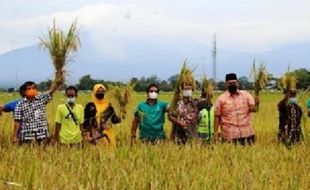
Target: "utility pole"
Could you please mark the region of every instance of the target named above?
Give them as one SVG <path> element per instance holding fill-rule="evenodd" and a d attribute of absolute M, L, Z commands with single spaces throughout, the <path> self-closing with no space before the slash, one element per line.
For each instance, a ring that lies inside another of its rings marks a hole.
<path fill-rule="evenodd" d="M 216 35 L 214 32 L 213 47 L 212 53 L 213 69 L 213 74 L 212 78 L 213 76 L 214 85 L 214 89 L 217 89 L 217 78 L 216 73 L 217 75 L 216 68 L 216 57 L 217 53 L 216 40 Z"/>

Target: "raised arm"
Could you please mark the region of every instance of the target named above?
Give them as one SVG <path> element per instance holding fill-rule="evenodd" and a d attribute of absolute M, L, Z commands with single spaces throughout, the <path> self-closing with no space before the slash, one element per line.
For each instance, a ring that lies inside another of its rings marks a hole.
<path fill-rule="evenodd" d="M 49 91 L 47 92 L 51 95 L 55 94 L 54 93 L 57 89 L 58 88 L 56 83 L 53 82 L 50 87 Z"/>

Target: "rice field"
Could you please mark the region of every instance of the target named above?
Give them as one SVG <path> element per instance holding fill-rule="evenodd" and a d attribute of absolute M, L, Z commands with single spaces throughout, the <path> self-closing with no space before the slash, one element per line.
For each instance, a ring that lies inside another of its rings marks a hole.
<path fill-rule="evenodd" d="M 108 148 L 104 149 L 89 145 L 83 148 L 58 146 L 38 147 L 20 147 L 12 144 L 13 123 L 11 114 L 4 114 L 0 119 L 0 189 L 116 189 L 205 189 L 305 189 L 310 189 L 310 155 L 309 124 L 305 123 L 310 119 L 304 116 L 303 127 L 305 139 L 304 144 L 293 146 L 290 150 L 277 142 L 278 116 L 276 105 L 283 95 L 279 93 L 262 93 L 259 113 L 254 114 L 253 123 L 257 138 L 256 145 L 249 147 L 236 146 L 229 144 L 218 144 L 214 146 L 202 146 L 199 141 L 194 140 L 185 146 L 178 146 L 168 140 L 162 144 L 156 145 L 149 145 L 140 143 L 130 146 L 130 129 L 134 110 L 137 103 L 145 99 L 145 94 L 133 94 L 127 111 L 127 115 L 121 124 L 114 126 L 117 135 L 118 147 L 115 151 Z M 50 132 L 54 134 L 54 118 L 57 105 L 65 101 L 62 93 L 57 93 L 47 108 Z M 90 93 L 81 93 L 78 98 L 78 102 L 84 105 L 91 99 Z M 17 98 L 18 94 L 0 94 L 1 103 Z M 159 97 L 162 100 L 171 101 L 173 93 L 161 93 Z M 305 113 L 305 101 L 310 95 L 301 98 L 300 102 Z M 171 125 L 167 119 L 165 126 L 168 137 Z"/>

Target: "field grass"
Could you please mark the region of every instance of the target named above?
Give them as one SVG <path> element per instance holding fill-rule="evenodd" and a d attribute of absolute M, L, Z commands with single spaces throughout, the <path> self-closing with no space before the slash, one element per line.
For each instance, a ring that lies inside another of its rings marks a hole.
<path fill-rule="evenodd" d="M 130 129 L 135 105 L 145 98 L 144 94 L 134 94 L 130 104 L 127 117 L 121 124 L 115 126 L 119 146 L 115 152 L 108 149 L 101 149 L 90 145 L 83 148 L 76 148 L 49 146 L 45 148 L 39 147 L 21 147 L 12 145 L 12 139 L 13 123 L 11 114 L 5 114 L 0 119 L 0 189 L 306 189 L 310 189 L 309 173 L 310 169 L 310 143 L 308 132 L 305 132 L 305 144 L 293 146 L 290 150 L 277 142 L 277 135 L 278 115 L 276 106 L 282 95 L 278 93 L 263 93 L 261 97 L 261 105 L 259 113 L 254 114 L 253 122 L 257 137 L 257 143 L 250 147 L 244 147 L 227 144 L 220 144 L 213 146 L 201 146 L 200 142 L 194 141 L 185 146 L 179 146 L 169 141 L 156 146 L 137 143 L 134 147 L 130 147 Z M 63 95 L 59 92 L 48 106 L 48 117 L 50 125 L 50 131 L 54 133 L 54 118 L 57 105 L 64 101 Z M 17 97 L 17 95 L 0 94 L 1 104 Z M 90 94 L 80 94 L 78 101 L 84 105 L 90 100 Z M 172 93 L 161 93 L 160 99 L 170 101 L 172 97 Z M 167 120 L 165 126 L 168 137 L 171 125 Z M 17 182 L 21 187 L 5 183 L 5 182 Z M 301 98 L 304 105 L 304 100 L 310 96 Z M 309 119 L 305 118 L 304 123 Z"/>

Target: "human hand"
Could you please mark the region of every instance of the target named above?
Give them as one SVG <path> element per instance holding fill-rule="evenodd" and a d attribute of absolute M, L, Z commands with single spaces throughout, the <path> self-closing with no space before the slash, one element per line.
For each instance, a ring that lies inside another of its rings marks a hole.
<path fill-rule="evenodd" d="M 217 144 L 218 140 L 218 136 L 215 132 L 213 139 L 213 143 L 216 144 Z"/>
<path fill-rule="evenodd" d="M 17 144 L 19 140 L 18 137 L 14 136 L 13 139 L 13 144 Z"/>
<path fill-rule="evenodd" d="M 136 145 L 136 135 L 132 135 L 131 138 L 130 143 L 132 147 L 135 143 Z"/>
<path fill-rule="evenodd" d="M 255 96 L 254 101 L 255 101 L 255 105 L 259 105 L 260 103 L 260 101 L 259 96 Z"/>

